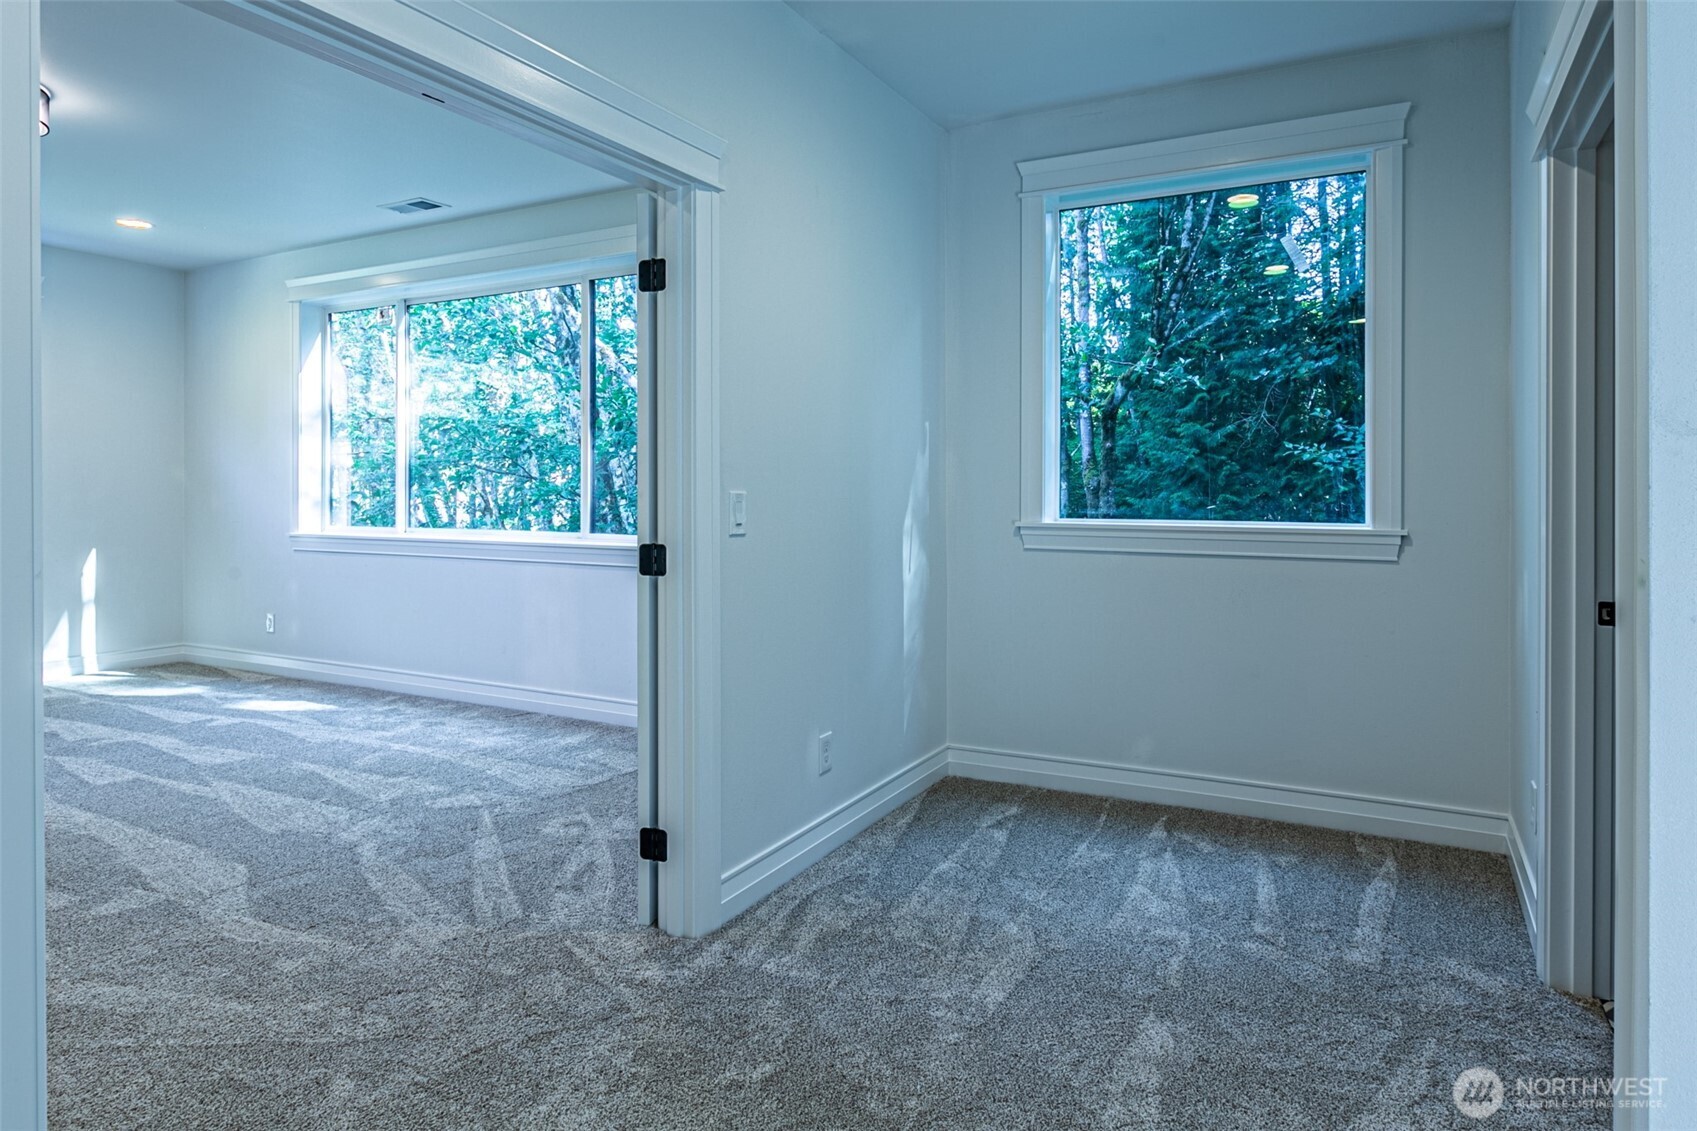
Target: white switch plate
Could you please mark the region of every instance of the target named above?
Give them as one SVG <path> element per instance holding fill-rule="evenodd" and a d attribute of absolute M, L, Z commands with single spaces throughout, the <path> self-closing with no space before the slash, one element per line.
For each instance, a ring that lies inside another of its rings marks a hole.
<path fill-rule="evenodd" d="M 729 494 L 730 520 L 729 527 L 729 534 L 733 537 L 747 536 L 747 492 L 743 490 L 731 490 Z"/>
<path fill-rule="evenodd" d="M 274 614 L 268 612 L 265 616 L 265 631 L 268 633 L 274 633 L 275 629 L 275 625 Z"/>
<path fill-rule="evenodd" d="M 820 734 L 817 741 L 818 759 L 818 773 L 822 775 L 830 772 L 832 768 L 833 732 L 826 731 Z"/>

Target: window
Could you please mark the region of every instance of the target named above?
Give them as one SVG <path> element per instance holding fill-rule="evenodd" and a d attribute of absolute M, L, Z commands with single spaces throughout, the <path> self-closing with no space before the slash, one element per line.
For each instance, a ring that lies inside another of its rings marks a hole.
<path fill-rule="evenodd" d="M 637 522 L 638 365 L 637 286 L 629 259 L 606 257 L 576 266 L 443 279 L 440 265 L 416 283 L 382 284 L 405 270 L 383 269 L 357 281 L 379 284 L 318 298 L 335 280 L 330 277 L 291 283 L 314 298 L 300 303 L 302 354 L 297 548 L 573 560 L 573 553 L 615 549 L 614 561 L 629 557 Z"/>
<path fill-rule="evenodd" d="M 1028 548 L 1395 560 L 1400 550 L 1400 148 L 1408 105 L 1020 164 L 1025 198 L 1026 429 L 1021 537 Z"/>
<path fill-rule="evenodd" d="M 1361 523 L 1365 521 L 1365 173 L 1351 173 L 1066 209 L 1059 211 L 1060 423 L 1059 518 Z"/>

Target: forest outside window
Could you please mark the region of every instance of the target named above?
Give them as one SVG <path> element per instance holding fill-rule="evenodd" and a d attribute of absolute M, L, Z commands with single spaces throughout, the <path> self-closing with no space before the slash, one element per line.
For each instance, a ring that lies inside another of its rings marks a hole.
<path fill-rule="evenodd" d="M 317 379 L 303 386 L 301 539 L 317 535 L 410 539 L 413 544 L 455 542 L 625 545 L 633 541 L 637 520 L 637 292 L 634 274 L 608 271 L 547 279 L 539 285 L 433 287 L 421 294 L 381 293 L 302 307 L 305 336 L 316 342 Z M 302 549 L 347 549 L 351 542 L 318 539 Z"/>
<path fill-rule="evenodd" d="M 1027 548 L 1395 560 L 1401 545 L 1400 496 L 1400 150 L 1406 105 L 1020 165 L 1026 186 L 1026 386 L 1025 499 L 1019 530 Z M 1105 178 L 1117 171 L 1142 173 L 1115 184 Z M 1371 143 L 1337 152 L 1339 138 Z"/>

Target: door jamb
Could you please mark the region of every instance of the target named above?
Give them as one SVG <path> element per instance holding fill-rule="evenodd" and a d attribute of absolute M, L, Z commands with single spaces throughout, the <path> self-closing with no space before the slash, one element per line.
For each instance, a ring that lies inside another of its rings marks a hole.
<path fill-rule="evenodd" d="M 1631 1034 L 1641 1015 L 1633 945 L 1638 865 L 1637 805 L 1644 668 L 1642 381 L 1637 344 L 1641 233 L 1635 195 L 1639 17 L 1633 5 L 1595 0 L 1567 0 L 1526 111 L 1535 124 L 1536 153 L 1544 174 L 1544 293 L 1540 333 L 1544 382 L 1541 551 L 1546 631 L 1542 641 L 1544 778 L 1537 937 L 1539 968 L 1552 986 L 1580 993 L 1590 992 L 1591 854 L 1592 621 L 1586 567 L 1591 560 L 1592 472 L 1583 397 L 1594 389 L 1595 267 L 1586 254 L 1595 250 L 1594 171 L 1587 166 L 1606 127 L 1615 123 L 1615 514 L 1616 686 L 1615 741 L 1615 965 L 1618 1071 L 1633 1063 Z"/>
<path fill-rule="evenodd" d="M 0 1127 L 44 1127 L 46 1116 L 45 910 L 43 822 L 41 559 L 39 138 L 31 115 L 39 80 L 39 9 L 36 1 L 0 3 L 0 299 Z"/>

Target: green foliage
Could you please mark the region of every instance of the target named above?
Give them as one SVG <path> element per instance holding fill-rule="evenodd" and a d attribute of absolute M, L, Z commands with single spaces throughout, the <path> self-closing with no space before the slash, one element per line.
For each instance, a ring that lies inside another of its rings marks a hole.
<path fill-rule="evenodd" d="M 582 531 L 582 454 L 584 287 L 573 285 L 412 304 L 406 309 L 412 428 L 408 468 L 407 524 L 415 528 L 571 532 Z M 332 315 L 331 428 L 331 520 L 334 525 L 395 526 L 396 443 L 395 316 L 387 306 Z M 634 276 L 595 280 L 593 531 L 634 534 L 636 514 L 636 309 Z"/>
<path fill-rule="evenodd" d="M 1365 521 L 1364 338 L 1365 175 L 1350 174 L 1062 211 L 1060 218 L 1061 517 L 1359 523 Z M 1256 203 L 1234 209 L 1227 198 L 1253 194 Z M 1281 241 L 1288 235 L 1299 251 L 1295 260 Z"/>
<path fill-rule="evenodd" d="M 330 484 L 331 524 L 336 526 L 391 527 L 395 524 L 396 395 L 394 314 L 391 306 L 335 313 L 331 317 L 329 384 Z"/>
<path fill-rule="evenodd" d="M 409 523 L 419 528 L 578 531 L 581 420 L 578 363 L 582 328 L 580 287 L 570 286 L 413 305 L 408 312 L 416 421 L 411 455 Z"/>
<path fill-rule="evenodd" d="M 595 280 L 594 300 L 596 365 L 594 392 L 594 513 L 592 526 L 593 532 L 635 535 L 637 515 L 637 293 L 634 275 Z"/>

